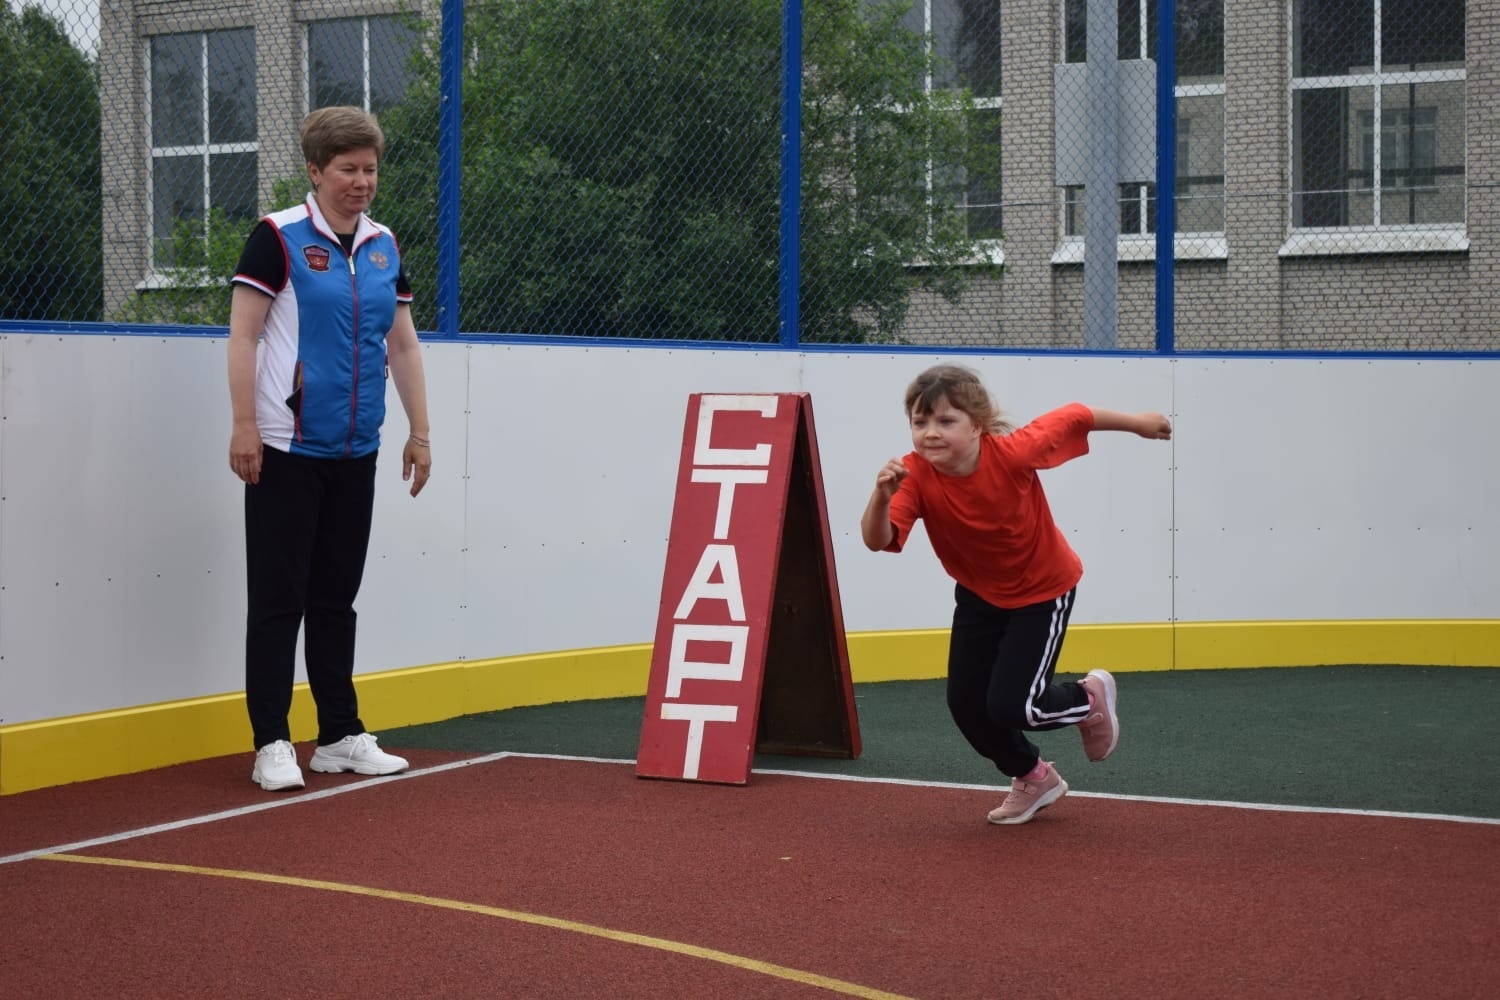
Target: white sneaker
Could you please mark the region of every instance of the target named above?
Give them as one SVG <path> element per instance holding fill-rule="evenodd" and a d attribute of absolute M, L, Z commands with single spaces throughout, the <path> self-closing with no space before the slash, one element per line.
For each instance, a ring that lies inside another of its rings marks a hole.
<path fill-rule="evenodd" d="M 363 775 L 387 775 L 405 771 L 409 766 L 407 759 L 379 750 L 375 735 L 368 733 L 346 737 L 334 744 L 317 747 L 310 761 L 310 769 L 322 773 L 352 772 Z"/>
<path fill-rule="evenodd" d="M 304 788 L 304 779 L 296 759 L 295 749 L 289 741 L 277 740 L 262 747 L 257 751 L 255 764 L 252 773 L 252 779 L 266 791 L 275 791 Z"/>

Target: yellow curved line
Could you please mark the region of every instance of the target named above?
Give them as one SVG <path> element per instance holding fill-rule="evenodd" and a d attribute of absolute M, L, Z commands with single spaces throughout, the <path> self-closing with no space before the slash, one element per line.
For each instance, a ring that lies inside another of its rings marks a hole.
<path fill-rule="evenodd" d="M 257 872 L 70 854 L 46 854 L 35 859 L 202 875 L 345 893 L 483 915 L 631 944 L 713 962 L 866 1000 L 910 1000 L 902 996 L 819 975 L 690 944 L 525 912 L 417 894 L 350 884 Z"/>

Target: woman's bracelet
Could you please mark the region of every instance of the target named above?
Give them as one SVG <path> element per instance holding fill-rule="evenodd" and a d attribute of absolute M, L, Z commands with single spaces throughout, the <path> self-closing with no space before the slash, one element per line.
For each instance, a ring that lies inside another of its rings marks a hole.
<path fill-rule="evenodd" d="M 413 434 L 409 434 L 409 441 L 418 446 L 424 448 L 430 448 L 430 439 Z"/>

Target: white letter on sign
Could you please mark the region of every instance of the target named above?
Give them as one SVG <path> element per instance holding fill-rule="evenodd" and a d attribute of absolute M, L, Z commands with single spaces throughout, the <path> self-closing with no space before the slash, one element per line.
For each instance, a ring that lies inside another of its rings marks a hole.
<path fill-rule="evenodd" d="M 742 681 L 749 628 L 742 625 L 696 625 L 677 623 L 673 625 L 665 696 L 671 700 L 680 697 L 682 680 L 689 679 L 718 680 L 737 682 Z M 686 660 L 686 648 L 689 641 L 729 643 L 730 647 L 728 663 L 713 663 Z"/>
<path fill-rule="evenodd" d="M 689 722 L 689 732 L 686 744 L 683 779 L 694 780 L 698 777 L 703 739 L 704 723 L 709 722 L 734 722 L 737 718 L 737 707 L 732 705 L 698 705 L 677 703 L 661 705 L 661 718 L 665 720 Z"/>
<path fill-rule="evenodd" d="M 727 604 L 730 620 L 743 622 L 746 618 L 735 548 L 731 545 L 708 544 L 705 549 L 674 613 L 673 618 L 681 622 L 689 618 L 697 602 L 701 600 L 722 600 Z M 710 581 L 715 565 L 721 569 L 722 582 L 714 583 Z"/>
<path fill-rule="evenodd" d="M 767 469 L 709 469 L 693 468 L 690 480 L 695 483 L 720 483 L 720 489 L 717 505 L 713 537 L 718 540 L 727 538 L 736 484 L 766 484 L 768 477 Z"/>
<path fill-rule="evenodd" d="M 770 461 L 771 444 L 762 442 L 750 449 L 714 449 L 710 443 L 714 414 L 718 411 L 756 411 L 766 418 L 774 417 L 777 409 L 777 397 L 773 395 L 760 396 L 738 395 L 707 395 L 701 396 L 693 457 L 693 466 L 768 466 Z"/>

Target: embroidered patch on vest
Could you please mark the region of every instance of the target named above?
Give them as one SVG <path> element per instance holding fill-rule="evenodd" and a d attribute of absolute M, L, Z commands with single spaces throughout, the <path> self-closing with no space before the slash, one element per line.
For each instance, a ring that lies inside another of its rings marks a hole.
<path fill-rule="evenodd" d="M 389 257 L 384 253 L 379 251 L 375 251 L 370 254 L 370 260 L 374 266 L 381 270 L 387 269 L 389 265 Z"/>
<path fill-rule="evenodd" d="M 324 272 L 329 271 L 331 255 L 328 249 L 314 245 L 303 246 L 303 255 L 311 271 Z"/>

